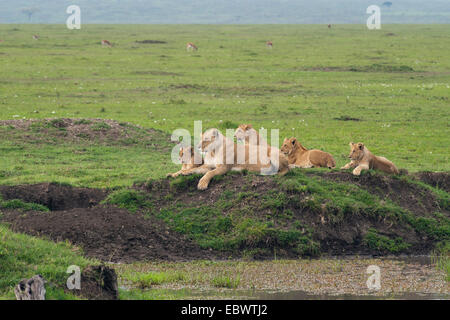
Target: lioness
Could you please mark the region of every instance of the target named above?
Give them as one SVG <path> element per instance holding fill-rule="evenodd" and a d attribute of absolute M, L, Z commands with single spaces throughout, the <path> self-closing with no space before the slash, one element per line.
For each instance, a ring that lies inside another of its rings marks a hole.
<path fill-rule="evenodd" d="M 252 150 L 248 144 L 239 146 L 230 139 L 221 134 L 218 129 L 213 128 L 208 130 L 202 134 L 198 148 L 205 154 L 203 165 L 180 172 L 182 175 L 197 174 L 205 174 L 200 180 L 198 184 L 198 190 L 206 190 L 212 178 L 217 175 L 222 175 L 232 170 L 240 171 L 245 170 L 256 172 L 263 174 L 286 174 L 289 170 L 287 161 L 279 161 L 279 163 L 275 163 L 271 160 L 266 164 L 262 163 L 257 155 L 251 154 Z"/>
<path fill-rule="evenodd" d="M 203 159 L 201 164 L 195 164 L 194 159 L 194 154 L 196 151 L 190 146 L 181 146 L 180 149 L 179 154 L 179 158 L 182 164 L 181 170 L 178 171 L 174 173 L 169 173 L 168 172 L 167 177 L 176 177 L 183 173 L 184 171 L 201 166 L 203 163 Z"/>
<path fill-rule="evenodd" d="M 291 168 L 297 167 L 302 168 L 322 167 L 335 168 L 336 164 L 334 159 L 331 154 L 317 149 L 309 150 L 302 145 L 294 136 L 289 139 L 285 139 L 282 146 L 281 151 L 288 156 L 289 166 Z"/>
<path fill-rule="evenodd" d="M 267 141 L 266 141 L 260 137 L 259 133 L 254 129 L 253 128 L 251 124 L 241 124 L 236 130 L 234 134 L 234 135 L 238 141 L 243 141 L 248 144 L 249 143 L 255 144 L 258 145 L 263 144 L 267 144 Z"/>
<path fill-rule="evenodd" d="M 254 146 L 258 146 L 259 150 L 263 151 L 267 150 L 267 157 L 271 157 L 272 152 L 277 152 L 279 157 L 280 157 L 279 161 L 287 161 L 286 157 L 279 149 L 269 145 L 265 139 L 261 137 L 259 133 L 254 129 L 251 124 L 241 124 L 236 130 L 234 134 L 238 142 L 240 141 L 244 141 L 244 143 L 249 144 Z"/>
<path fill-rule="evenodd" d="M 351 150 L 349 156 L 351 161 L 340 169 L 344 169 L 355 168 L 352 173 L 355 175 L 360 175 L 362 170 L 367 170 L 372 169 L 379 170 L 383 171 L 387 173 L 399 174 L 399 170 L 397 168 L 392 162 L 387 159 L 383 157 L 373 155 L 361 142 L 355 143 L 351 142 L 350 144 Z"/>

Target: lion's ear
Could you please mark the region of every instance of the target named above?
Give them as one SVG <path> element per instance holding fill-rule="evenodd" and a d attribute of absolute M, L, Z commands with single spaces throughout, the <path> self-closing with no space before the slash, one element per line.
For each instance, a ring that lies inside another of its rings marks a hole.
<path fill-rule="evenodd" d="M 295 145 L 296 141 L 297 141 L 296 138 L 291 138 L 291 141 L 292 145 Z"/>
<path fill-rule="evenodd" d="M 213 129 L 212 134 L 214 137 L 218 137 L 219 135 L 218 129 Z"/>
<path fill-rule="evenodd" d="M 361 150 L 365 149 L 364 148 L 364 144 L 362 143 L 358 143 L 358 148 Z"/>
<path fill-rule="evenodd" d="M 352 142 L 350 142 L 349 145 L 352 146 L 355 144 Z"/>

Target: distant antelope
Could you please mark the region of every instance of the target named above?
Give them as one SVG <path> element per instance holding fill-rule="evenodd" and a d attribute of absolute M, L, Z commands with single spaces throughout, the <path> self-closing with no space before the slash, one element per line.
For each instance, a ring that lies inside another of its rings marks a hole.
<path fill-rule="evenodd" d="M 266 44 L 266 45 L 268 48 L 272 48 L 273 47 L 273 43 L 271 41 L 267 41 Z"/>
<path fill-rule="evenodd" d="M 331 24 L 328 24 L 328 28 L 331 29 Z"/>
<path fill-rule="evenodd" d="M 38 40 L 40 38 L 39 35 L 34 35 L 31 37 L 35 40 Z"/>
<path fill-rule="evenodd" d="M 102 47 L 103 46 L 111 47 L 113 45 L 107 40 L 102 40 L 101 43 Z"/>
<path fill-rule="evenodd" d="M 186 46 L 186 49 L 187 51 L 192 50 L 197 51 L 198 49 L 193 43 L 189 42 L 188 42 Z"/>

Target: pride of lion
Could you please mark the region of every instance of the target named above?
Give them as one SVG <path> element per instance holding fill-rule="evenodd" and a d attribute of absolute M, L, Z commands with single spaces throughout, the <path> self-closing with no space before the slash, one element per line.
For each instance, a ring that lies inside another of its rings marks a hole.
<path fill-rule="evenodd" d="M 189 146 L 180 146 L 179 157 L 182 167 L 178 172 L 166 174 L 170 177 L 176 177 L 180 175 L 203 174 L 197 186 L 198 190 L 205 190 L 214 176 L 222 175 L 230 171 L 238 171 L 245 170 L 266 175 L 283 175 L 293 168 L 313 168 L 322 167 L 332 169 L 336 167 L 336 162 L 331 154 L 317 149 L 307 149 L 294 137 L 284 140 L 281 149 L 270 146 L 250 124 L 241 124 L 236 130 L 234 136 L 238 143 L 224 135 L 216 128 L 209 129 L 204 132 L 196 148 Z M 399 174 L 397 167 L 390 161 L 383 157 L 373 155 L 360 141 L 359 143 L 350 143 L 351 151 L 349 157 L 351 161 L 340 169 L 344 170 L 354 168 L 353 175 L 359 176 L 362 170 L 367 170 L 371 169 L 383 171 L 392 174 Z"/>

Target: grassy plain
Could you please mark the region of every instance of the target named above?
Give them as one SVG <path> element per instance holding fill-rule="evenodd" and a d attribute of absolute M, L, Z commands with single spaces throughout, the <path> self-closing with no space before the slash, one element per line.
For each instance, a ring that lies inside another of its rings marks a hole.
<path fill-rule="evenodd" d="M 0 90 L 0 119 L 45 118 L 103 118 L 126 121 L 170 133 L 176 128 L 185 128 L 193 132 L 193 120 L 202 120 L 204 129 L 211 127 L 225 128 L 248 122 L 259 128 L 280 129 L 280 144 L 284 137 L 296 136 L 308 147 L 326 150 L 334 154 L 339 167 L 345 163 L 350 141 L 363 141 L 372 152 L 386 156 L 401 167 L 409 170 L 449 171 L 449 128 L 450 64 L 450 46 L 448 25 L 383 25 L 382 30 L 370 31 L 363 25 L 335 25 L 331 30 L 321 25 L 243 25 L 239 26 L 163 25 L 83 25 L 81 30 L 68 30 L 62 25 L 0 25 L 0 59 L 1 63 Z M 162 154 L 131 145 L 123 147 L 88 146 L 84 153 L 76 152 L 82 145 L 31 145 L 24 139 L 1 139 L 0 184 L 11 184 L 52 180 L 88 186 L 130 185 L 137 176 L 159 178 L 175 168 L 167 151 Z M 187 41 L 195 42 L 200 49 L 189 54 L 184 48 Z M 113 48 L 100 47 L 102 38 L 113 42 Z M 167 43 L 152 44 L 136 42 L 145 40 L 159 40 Z M 265 40 L 273 40 L 274 46 L 272 50 L 265 47 Z M 38 41 L 32 39 L 32 34 L 40 34 Z"/>
<path fill-rule="evenodd" d="M 170 162 L 170 147 L 166 137 L 176 128 L 185 128 L 192 132 L 194 120 L 203 120 L 203 127 L 233 128 L 242 123 L 252 123 L 255 128 L 280 129 L 280 142 L 285 137 L 296 136 L 306 147 L 322 149 L 334 154 L 338 167 L 346 162 L 350 141 L 363 141 L 372 152 L 385 156 L 409 171 L 449 171 L 450 49 L 448 25 L 383 25 L 383 30 L 369 31 L 362 25 L 336 25 L 330 30 L 322 25 L 197 26 L 193 25 L 83 25 L 81 30 L 67 30 L 64 25 L 0 25 L 0 105 L 0 120 L 56 118 L 93 118 L 112 119 L 160 130 L 154 136 L 157 146 L 131 141 L 67 141 L 61 128 L 40 123 L 26 132 L 7 125 L 0 125 L 0 185 L 54 181 L 92 187 L 130 186 L 135 180 L 158 179 L 179 168 Z M 39 272 L 52 282 L 64 285 L 66 267 L 71 264 L 86 265 L 91 263 L 75 248 L 13 233 L 6 227 L 0 225 L 0 275 L 0 298 L 13 298 L 12 286 L 22 278 Z M 143 287 L 166 282 L 189 282 L 181 272 L 166 273 L 154 267 L 151 274 L 133 275 L 124 268 L 122 277 Z M 349 202 L 365 205 L 374 197 L 358 192 L 345 199 L 340 199 L 329 184 L 319 186 L 318 195 L 339 200 L 343 206 Z M 247 280 L 220 273 L 204 282 L 211 286 L 240 287 Z M 49 290 L 49 298 L 70 298 L 59 287 Z M 176 229 L 178 220 L 167 211 L 160 216 Z M 162 298 L 172 294 L 143 292 L 140 298 Z M 187 53 L 184 47 L 189 40 L 198 45 L 200 51 Z M 286 187 L 314 186 L 315 180 L 308 180 L 301 186 L 287 184 L 293 179 L 286 179 Z M 137 291 L 123 292 L 123 298 L 138 298 Z M 113 48 L 100 47 L 102 38 L 113 42 Z M 264 47 L 267 40 L 274 41 L 273 50 Z M 448 272 L 448 259 L 438 264 Z M 167 43 L 142 43 L 143 40 L 159 40 Z M 40 34 L 40 40 L 32 40 L 32 34 Z M 92 129 L 109 131 L 106 126 Z M 374 245 L 384 244 L 377 237 Z"/>

